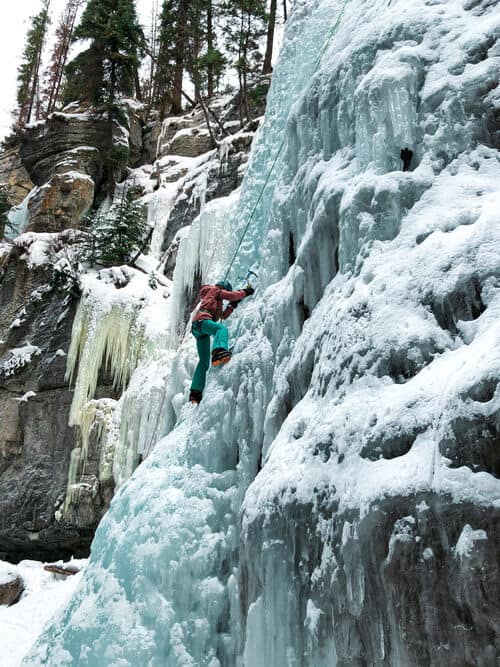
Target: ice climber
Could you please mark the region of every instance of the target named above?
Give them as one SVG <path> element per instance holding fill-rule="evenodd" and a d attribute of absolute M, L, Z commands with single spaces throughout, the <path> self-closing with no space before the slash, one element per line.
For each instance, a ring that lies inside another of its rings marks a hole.
<path fill-rule="evenodd" d="M 214 336 L 212 355 L 212 366 L 218 366 L 228 363 L 232 357 L 229 348 L 229 337 L 227 328 L 219 320 L 228 318 L 239 304 L 241 300 L 253 294 L 254 290 L 250 285 L 241 290 L 233 291 L 230 283 L 226 280 L 222 280 L 213 285 L 206 285 L 202 286 L 199 297 L 199 305 L 193 317 L 192 324 L 192 334 L 196 338 L 199 361 L 193 377 L 190 394 L 190 402 L 197 404 L 201 401 L 206 380 L 206 376 L 210 363 L 210 337 Z M 224 309 L 222 301 L 230 301 Z"/>

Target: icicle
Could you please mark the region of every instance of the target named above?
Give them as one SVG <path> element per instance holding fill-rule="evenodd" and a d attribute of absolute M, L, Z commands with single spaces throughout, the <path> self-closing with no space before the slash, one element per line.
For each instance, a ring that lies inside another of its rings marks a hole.
<path fill-rule="evenodd" d="M 151 198 L 148 208 L 148 222 L 149 226 L 154 226 L 153 234 L 151 239 L 150 254 L 159 259 L 162 253 L 162 247 L 169 218 L 178 194 L 180 182 L 176 181 L 177 182 L 164 184 Z"/>
<path fill-rule="evenodd" d="M 201 276 L 202 283 L 214 282 L 224 274 L 227 259 L 229 255 L 228 238 L 230 234 L 230 221 L 235 214 L 239 195 L 239 190 L 225 198 L 221 198 L 207 204 L 200 215 L 186 231 L 182 238 L 179 249 L 173 278 L 171 346 L 175 347 L 185 330 L 185 313 L 188 300 L 192 295 L 193 284 L 196 276 Z"/>
<path fill-rule="evenodd" d="M 192 203 L 198 203 L 200 211 L 202 211 L 206 204 L 206 195 L 208 184 L 208 173 L 205 169 L 196 177 L 195 183 L 192 194 Z"/>
<path fill-rule="evenodd" d="M 111 478 L 111 467 L 113 456 L 114 443 L 111 437 L 113 430 L 113 417 L 116 401 L 112 399 L 105 398 L 90 401 L 85 405 L 82 411 L 80 423 L 80 446 L 73 449 L 71 456 L 66 495 L 59 518 L 64 517 L 78 498 L 80 487 L 78 480 L 81 475 L 85 474 L 91 439 L 94 447 L 100 451 L 100 460 L 98 480 L 103 481 Z"/>
<path fill-rule="evenodd" d="M 232 146 L 233 137 L 231 136 L 229 137 L 224 137 L 220 143 L 218 149 L 219 160 L 221 165 L 221 170 L 223 174 L 227 166 L 229 154 L 230 150 Z"/>
<path fill-rule="evenodd" d="M 129 305 L 114 304 L 103 309 L 102 303 L 89 297 L 83 297 L 79 305 L 73 327 L 71 343 L 67 360 L 67 379 L 73 381 L 76 373 L 74 394 L 70 414 L 70 425 L 81 425 L 83 412 L 86 404 L 94 395 L 97 385 L 99 372 L 103 365 L 108 368 L 115 388 L 119 389 L 125 386 L 139 361 L 143 342 L 143 330 L 136 325 L 137 310 Z"/>
<path fill-rule="evenodd" d="M 41 188 L 35 187 L 30 192 L 18 206 L 12 208 L 8 214 L 9 228 L 6 229 L 7 238 L 14 238 L 22 234 L 26 228 L 29 222 L 29 205 L 30 201 L 39 190 Z"/>
<path fill-rule="evenodd" d="M 148 456 L 153 446 L 162 435 L 170 430 L 175 425 L 175 417 L 171 405 L 171 398 L 180 389 L 173 380 L 171 371 L 174 365 L 176 354 L 173 350 L 163 350 L 157 359 L 145 359 L 137 369 L 126 392 L 121 397 L 115 419 L 116 431 L 116 442 L 113 459 L 113 477 L 118 487 L 128 479 L 139 463 Z"/>

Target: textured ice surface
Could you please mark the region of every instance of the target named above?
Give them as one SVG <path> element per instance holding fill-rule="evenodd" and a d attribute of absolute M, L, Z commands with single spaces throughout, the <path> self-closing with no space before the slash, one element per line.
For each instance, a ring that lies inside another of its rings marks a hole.
<path fill-rule="evenodd" d="M 286 143 L 231 276 L 234 280 L 250 266 L 259 269 L 260 286 L 255 298 L 239 309 L 230 328 L 239 333 L 232 364 L 212 373 L 200 408 L 184 407 L 176 427 L 120 489 L 97 532 L 88 569 L 76 597 L 35 647 L 27 664 L 69 665 L 232 666 L 336 665 L 494 665 L 498 650 L 498 560 L 500 389 L 500 260 L 498 122 L 498 13 L 490 1 L 361 0 L 296 1 L 273 80 L 267 113 L 242 189 L 238 215 L 221 221 L 216 204 L 204 225 L 217 224 L 220 267 L 228 261 L 286 131 Z M 195 266 L 205 279 L 210 273 L 209 239 L 203 226 L 195 225 L 182 241 L 173 289 L 172 326 L 180 346 L 169 370 L 171 393 L 185 389 L 194 346 L 181 334 Z M 407 147 L 415 151 L 410 172 L 401 172 L 400 150 Z M 167 400 L 177 415 L 181 396 Z M 197 263 L 196 246 L 205 254 Z"/>

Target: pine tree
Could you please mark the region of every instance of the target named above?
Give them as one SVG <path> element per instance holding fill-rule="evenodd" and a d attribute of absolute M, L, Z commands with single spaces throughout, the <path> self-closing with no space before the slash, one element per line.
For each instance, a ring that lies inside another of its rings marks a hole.
<path fill-rule="evenodd" d="M 151 107 L 153 103 L 155 81 L 158 56 L 159 22 L 159 7 L 158 0 L 153 0 L 151 11 L 149 33 L 147 36 L 147 42 L 146 51 L 148 55 L 149 62 L 148 73 L 143 82 L 143 86 L 145 93 L 145 101 Z"/>
<path fill-rule="evenodd" d="M 52 113 L 59 101 L 63 76 L 76 22 L 78 11 L 83 4 L 83 0 L 68 0 L 65 8 L 60 18 L 55 33 L 55 42 L 50 61 L 50 63 L 47 73 L 47 81 L 44 93 L 46 105 L 46 115 Z"/>
<path fill-rule="evenodd" d="M 270 0 L 270 5 L 267 30 L 266 47 L 262 72 L 264 75 L 272 72 L 272 59 L 274 43 L 274 36 L 276 20 L 277 6 L 277 0 Z"/>
<path fill-rule="evenodd" d="M 240 120 L 242 124 L 251 119 L 250 109 L 248 99 L 248 90 L 253 81 L 253 76 L 257 74 L 257 68 L 260 55 L 258 51 L 259 40 L 265 33 L 266 19 L 265 0 L 225 0 L 223 6 L 226 17 L 224 29 L 226 40 L 226 47 L 232 58 L 232 62 L 238 73 L 240 106 Z"/>
<path fill-rule="evenodd" d="M 142 206 L 134 197 L 133 189 L 128 189 L 120 194 L 107 212 L 98 212 L 86 220 L 90 230 L 84 236 L 84 247 L 82 258 L 92 264 L 96 264 L 108 267 L 129 263 L 140 248 L 146 234 L 146 224 Z"/>
<path fill-rule="evenodd" d="M 76 100 L 85 100 L 97 106 L 103 105 L 107 113 L 108 123 L 107 144 L 104 148 L 108 191 L 111 195 L 114 191 L 116 167 L 117 162 L 123 162 L 123 151 L 121 147 L 113 145 L 113 127 L 121 112 L 116 102 L 120 95 L 132 95 L 137 83 L 139 59 L 145 44 L 143 32 L 138 22 L 134 0 L 89 0 L 74 34 L 74 41 L 83 40 L 91 40 L 90 47 L 71 61 L 66 68 L 65 102 Z"/>
<path fill-rule="evenodd" d="M 170 107 L 170 112 L 174 114 L 182 112 L 182 85 L 187 56 L 187 44 L 188 20 L 191 16 L 189 10 L 190 0 L 164 0 L 161 11 L 156 74 L 153 101 L 160 111 L 160 115 L 163 119 L 167 112 L 167 107 Z M 198 0 L 194 0 L 191 4 L 196 5 Z"/>
<path fill-rule="evenodd" d="M 217 8 L 211 0 L 199 0 L 197 10 L 192 19 L 192 24 L 197 23 L 195 28 L 189 32 L 188 47 L 188 69 L 197 93 L 197 100 L 206 94 L 209 99 L 213 96 L 226 65 L 226 60 L 223 54 L 217 47 L 217 32 L 215 26 L 218 17 Z"/>
<path fill-rule="evenodd" d="M 217 47 L 215 23 L 217 15 L 212 0 L 163 0 L 157 47 L 157 63 L 152 98 L 153 105 L 159 109 L 162 119 L 169 112 L 174 114 L 182 112 L 182 98 L 189 98 L 182 90 L 183 77 L 186 72 L 190 75 L 195 91 L 195 101 L 200 101 L 205 95 L 212 97 L 226 64 L 224 56 Z"/>
<path fill-rule="evenodd" d="M 218 65 L 223 67 L 223 62 L 222 54 L 216 48 L 215 43 L 214 14 L 212 0 L 207 0 L 206 3 L 207 25 L 207 49 L 206 60 L 207 82 L 207 94 L 208 98 L 212 98 L 215 88 L 215 82 Z M 219 70 L 219 77 L 221 73 Z"/>
<path fill-rule="evenodd" d="M 22 128 L 31 121 L 34 114 L 39 117 L 41 111 L 40 88 L 40 70 L 47 31 L 50 22 L 49 11 L 50 0 L 43 0 L 42 10 L 31 18 L 31 24 L 26 37 L 26 43 L 21 64 L 18 69 L 18 88 L 17 93 L 18 113 L 17 126 Z"/>
<path fill-rule="evenodd" d="M 70 95 L 74 99 L 85 98 L 97 105 L 104 103 L 108 109 L 112 108 L 118 95 L 132 95 L 134 90 L 136 74 L 139 64 L 140 54 L 144 46 L 144 36 L 138 21 L 134 0 L 89 0 L 74 34 L 74 40 L 91 40 L 90 47 L 67 65 L 66 72 L 68 81 L 65 96 L 67 102 Z"/>

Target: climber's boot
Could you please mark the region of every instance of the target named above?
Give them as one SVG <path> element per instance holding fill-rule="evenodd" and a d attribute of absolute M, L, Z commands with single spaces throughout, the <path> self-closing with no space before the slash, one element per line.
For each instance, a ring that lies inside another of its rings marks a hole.
<path fill-rule="evenodd" d="M 231 360 L 232 354 L 230 351 L 223 348 L 215 348 L 212 352 L 212 366 L 217 367 L 215 366 L 220 366 L 226 364 Z"/>
<path fill-rule="evenodd" d="M 200 403 L 202 399 L 202 392 L 199 391 L 191 388 L 190 393 L 189 400 L 191 403 L 196 405 Z"/>

